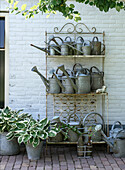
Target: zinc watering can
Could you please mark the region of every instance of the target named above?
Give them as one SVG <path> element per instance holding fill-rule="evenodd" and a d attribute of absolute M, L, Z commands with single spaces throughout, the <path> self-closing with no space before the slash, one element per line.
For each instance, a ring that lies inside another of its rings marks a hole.
<path fill-rule="evenodd" d="M 96 131 L 100 131 L 103 137 L 103 140 L 111 147 L 113 152 L 114 152 L 114 156 L 117 157 L 125 157 L 125 136 L 122 136 L 121 133 L 124 134 L 125 134 L 125 131 L 122 129 L 116 132 L 118 133 L 115 134 L 115 138 L 113 138 L 111 137 L 113 136 L 108 137 L 106 136 L 102 129 L 102 126 L 101 125 L 97 125 L 95 128 Z M 112 143 L 112 138 L 113 140 L 113 141 Z"/>
<path fill-rule="evenodd" d="M 103 82 L 104 72 L 101 72 L 96 66 L 92 66 L 90 69 L 91 79 L 91 90 L 95 92 L 96 90 L 102 88 L 103 84 Z M 97 70 L 94 72 L 93 69 Z"/>
<path fill-rule="evenodd" d="M 90 41 L 87 41 L 90 43 L 83 43 L 82 50 L 84 55 L 91 55 L 91 53 L 92 45 Z"/>
<path fill-rule="evenodd" d="M 62 77 L 62 83 L 65 88 L 65 91 L 62 90 L 62 93 L 73 94 L 74 93 L 74 89 L 76 93 L 78 90 L 78 89 L 75 83 L 75 78 L 72 73 L 72 75 L 69 75 L 67 71 L 65 69 L 64 65 L 60 65 L 59 67 L 58 65 L 58 69 L 59 69 L 63 72 L 65 76 Z"/>
<path fill-rule="evenodd" d="M 52 93 L 60 93 L 61 90 L 60 87 L 64 90 L 65 90 L 64 86 L 63 86 L 58 78 L 54 72 L 51 78 L 50 76 L 48 81 L 38 70 L 36 66 L 35 66 L 30 70 L 36 72 L 40 77 L 42 80 L 45 86 L 46 86 L 47 92 Z"/>
<path fill-rule="evenodd" d="M 78 38 L 77 36 L 76 42 L 76 46 L 77 50 L 76 51 L 76 55 L 80 55 L 84 53 L 79 52 L 82 51 L 82 47 L 84 42 L 84 40 L 80 35 Z"/>
<path fill-rule="evenodd" d="M 100 42 L 99 43 L 98 37 L 94 37 L 92 41 L 92 55 L 101 55 L 102 52 L 103 54 L 103 52 L 105 49 L 105 45 Z M 101 43 L 103 46 L 103 50 L 101 51 Z M 95 40 L 96 40 L 96 41 L 95 42 Z"/>

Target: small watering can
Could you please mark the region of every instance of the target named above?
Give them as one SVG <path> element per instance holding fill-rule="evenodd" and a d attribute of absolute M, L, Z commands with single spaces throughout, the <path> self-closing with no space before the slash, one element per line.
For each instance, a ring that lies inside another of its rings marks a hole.
<path fill-rule="evenodd" d="M 60 93 L 60 89 L 61 91 L 60 86 L 64 91 L 65 89 L 62 84 L 54 72 L 51 78 L 50 76 L 48 81 L 39 71 L 38 71 L 36 66 L 35 66 L 30 70 L 36 72 L 40 77 L 45 85 L 47 90 L 47 92 L 52 93 Z"/>
<path fill-rule="evenodd" d="M 92 55 L 101 55 L 101 52 L 102 54 L 105 49 L 104 43 L 103 45 L 100 41 L 99 43 L 98 37 L 94 37 L 92 41 Z M 104 46 L 102 52 L 101 49 L 101 44 Z M 95 40 L 96 38 L 96 42 Z"/>
<path fill-rule="evenodd" d="M 84 53 L 79 52 L 82 51 L 82 47 L 84 42 L 84 40 L 80 35 L 78 38 L 77 36 L 76 42 L 76 46 L 77 50 L 76 51 L 76 55 L 80 55 Z"/>
<path fill-rule="evenodd" d="M 122 130 L 117 131 L 117 135 L 115 132 L 115 138 L 113 138 L 113 143 L 112 140 L 112 136 L 108 137 L 107 137 L 101 128 L 101 124 L 100 127 L 98 124 L 98 127 L 95 127 L 96 130 L 101 132 L 102 136 L 103 134 L 103 139 L 112 149 L 114 153 L 114 156 L 117 157 L 125 157 L 125 138 L 123 134 L 125 134 L 125 131 L 121 129 Z M 121 134 L 122 132 L 122 136 Z"/>
<path fill-rule="evenodd" d="M 76 114 L 72 113 L 74 114 L 70 114 L 70 116 L 68 118 L 68 123 L 69 125 L 77 128 L 81 128 L 81 121 L 79 116 L 75 113 Z M 73 131 L 73 130 L 69 129 L 68 134 L 70 138 L 69 141 L 73 142 L 77 142 L 79 137 L 79 136 L 80 135 Z M 71 121 L 71 119 L 73 116 L 73 121 Z M 74 119 L 77 117 L 77 120 Z"/>
<path fill-rule="evenodd" d="M 103 82 L 104 72 L 101 72 L 97 67 L 93 66 L 90 68 L 91 80 L 91 90 L 95 92 L 96 90 L 102 88 L 103 84 Z M 94 69 L 98 72 L 93 72 L 93 70 Z"/>
<path fill-rule="evenodd" d="M 62 84 L 65 88 L 66 89 L 61 91 L 64 93 L 69 94 L 73 94 L 75 89 L 75 93 L 76 91 L 77 93 L 78 89 L 74 82 L 75 82 L 75 78 L 72 73 L 70 76 L 66 70 L 65 71 L 64 65 L 60 65 L 59 67 L 58 65 L 58 69 L 59 69 L 63 72 L 65 76 L 62 77 Z"/>
<path fill-rule="evenodd" d="M 86 43 L 83 44 L 82 49 L 84 55 L 91 55 L 91 51 L 92 45 L 91 47 L 91 42 L 89 40 L 90 44 Z"/>

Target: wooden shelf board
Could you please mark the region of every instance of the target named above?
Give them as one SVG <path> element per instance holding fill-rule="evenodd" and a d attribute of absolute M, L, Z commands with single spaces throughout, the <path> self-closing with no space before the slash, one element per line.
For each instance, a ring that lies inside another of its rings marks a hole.
<path fill-rule="evenodd" d="M 47 58 L 105 58 L 105 55 L 47 55 Z"/>

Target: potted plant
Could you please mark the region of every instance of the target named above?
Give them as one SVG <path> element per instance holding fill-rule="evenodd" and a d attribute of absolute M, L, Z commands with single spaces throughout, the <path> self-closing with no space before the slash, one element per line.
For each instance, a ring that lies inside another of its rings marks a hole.
<path fill-rule="evenodd" d="M 42 151 L 43 141 L 49 138 L 50 137 L 55 137 L 59 131 L 59 129 L 55 126 L 52 127 L 54 128 L 50 128 L 50 122 L 47 118 L 40 120 L 35 120 L 32 118 L 30 118 L 23 121 L 17 122 L 16 125 L 17 128 L 13 129 L 15 132 L 15 136 L 18 137 L 18 142 L 19 144 L 24 143 L 26 145 L 26 149 L 28 157 L 28 159 L 32 160 L 36 160 L 40 159 L 41 151 Z M 11 134 L 11 130 L 12 130 L 11 128 L 10 132 Z M 9 137 L 8 138 L 9 140 Z"/>
<path fill-rule="evenodd" d="M 16 111 L 10 110 L 12 109 L 7 106 L 6 108 L 2 109 L 0 109 L 0 155 L 14 155 L 19 153 L 19 145 L 16 138 L 15 137 L 15 132 L 13 131 L 13 127 L 14 129 L 16 128 L 16 124 L 18 121 L 22 121 L 26 119 L 26 118 L 31 116 L 26 113 L 19 114 L 23 110 Z M 6 137 L 7 136 L 8 136 L 9 134 L 9 142 Z M 12 129 L 11 131 L 10 133 L 10 129 Z"/>

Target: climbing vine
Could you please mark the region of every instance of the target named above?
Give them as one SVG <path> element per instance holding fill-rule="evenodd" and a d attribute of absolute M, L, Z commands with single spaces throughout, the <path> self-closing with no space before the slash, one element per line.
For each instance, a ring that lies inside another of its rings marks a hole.
<path fill-rule="evenodd" d="M 16 12 L 16 14 L 22 13 L 21 14 L 27 18 L 25 19 L 29 18 L 34 17 L 34 15 L 39 13 L 41 12 L 43 13 L 41 14 L 46 13 L 48 18 L 51 13 L 55 14 L 58 12 L 62 13 L 63 16 L 68 19 L 73 19 L 76 21 L 82 20 L 81 19 L 79 11 L 75 10 L 75 5 L 73 4 L 67 4 L 67 0 L 38 0 L 38 2 L 34 2 L 34 5 L 30 7 L 27 7 L 27 4 L 24 4 L 19 8 L 20 5 L 18 4 L 22 1 L 20 0 L 7 0 L 9 4 L 9 9 L 10 7 L 11 12 Z M 88 4 L 88 5 L 97 7 L 100 11 L 108 12 L 111 9 L 115 8 L 118 12 L 123 9 L 125 10 L 125 0 L 88 0 L 75 0 L 76 2 L 81 3 L 85 5 Z"/>

